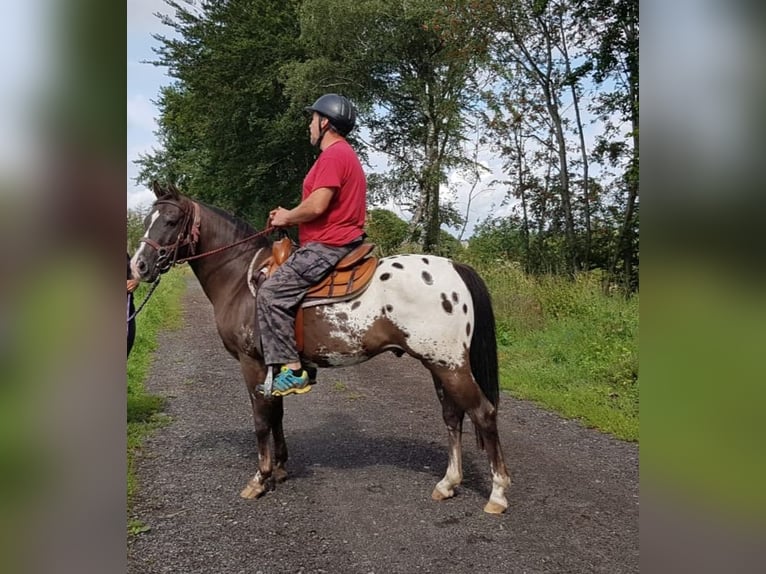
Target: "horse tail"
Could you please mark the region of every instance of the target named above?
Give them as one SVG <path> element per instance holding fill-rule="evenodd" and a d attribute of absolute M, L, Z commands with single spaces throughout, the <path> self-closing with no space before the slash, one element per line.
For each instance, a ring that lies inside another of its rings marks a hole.
<path fill-rule="evenodd" d="M 469 355 L 472 373 L 478 385 L 486 397 L 494 407 L 498 407 L 499 395 L 499 383 L 497 349 L 495 320 L 490 295 L 485 283 L 477 273 L 469 266 L 454 262 L 454 267 L 468 288 L 473 300 L 474 312 L 474 320 L 473 331 Z"/>

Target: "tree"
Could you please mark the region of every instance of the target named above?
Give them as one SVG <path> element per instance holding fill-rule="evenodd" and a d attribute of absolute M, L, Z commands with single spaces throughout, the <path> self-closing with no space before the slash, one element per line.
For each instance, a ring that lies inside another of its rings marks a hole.
<path fill-rule="evenodd" d="M 440 239 L 440 227 L 447 212 L 440 197 L 440 186 L 446 182 L 446 172 L 469 162 L 461 148 L 467 115 L 475 107 L 480 63 L 486 54 L 477 28 L 462 23 L 461 12 L 470 9 L 467 3 L 456 0 L 441 2 L 434 0 L 306 0 L 301 9 L 302 40 L 311 59 L 286 67 L 286 73 L 294 97 L 305 97 L 306 91 L 341 90 L 354 99 L 364 111 L 364 124 L 370 134 L 370 146 L 389 155 L 390 171 L 374 181 L 377 195 L 398 199 L 413 214 L 409 238 L 418 240 L 426 252 L 435 251 Z"/>
<path fill-rule="evenodd" d="M 156 178 L 179 183 L 186 193 L 262 224 L 269 209 L 279 204 L 290 205 L 299 202 L 302 179 L 312 162 L 314 153 L 308 141 L 305 117 L 299 108 L 291 106 L 280 77 L 282 66 L 303 56 L 299 45 L 298 0 L 275 2 L 267 0 L 206 0 L 196 4 L 174 0 L 165 0 L 175 13 L 161 18 L 175 33 L 174 37 L 155 35 L 160 44 L 154 64 L 165 67 L 175 81 L 162 89 L 158 104 L 160 111 L 158 135 L 162 149 L 141 157 L 139 180 L 144 183 Z"/>
<path fill-rule="evenodd" d="M 477 227 L 469 243 L 468 252 L 471 256 L 485 263 L 489 263 L 499 260 L 510 260 L 521 261 L 526 257 L 525 240 L 518 223 L 509 218 L 486 219 Z"/>
<path fill-rule="evenodd" d="M 377 246 L 381 255 L 386 256 L 396 253 L 402 244 L 406 241 L 408 229 L 407 223 L 401 219 L 394 213 L 388 210 L 378 208 L 369 210 L 367 215 L 366 232 L 369 240 Z"/>
<path fill-rule="evenodd" d="M 599 139 L 594 155 L 617 165 L 623 159 L 626 164 L 621 180 L 623 189 L 621 224 L 609 270 L 612 279 L 618 276 L 617 265 L 622 260 L 622 282 L 626 292 L 638 287 L 638 275 L 636 270 L 638 263 L 639 151 L 639 0 L 577 0 L 578 16 L 594 23 L 597 41 L 592 45 L 591 54 L 595 81 L 601 85 L 612 85 L 612 89 L 601 94 L 595 109 L 606 119 L 616 115 L 619 122 L 627 122 L 630 127 L 627 140 L 610 118 L 605 133 Z"/>
<path fill-rule="evenodd" d="M 568 268 L 571 274 L 579 268 L 575 232 L 575 221 L 572 203 L 565 122 L 561 110 L 561 101 L 566 79 L 558 48 L 559 34 L 564 8 L 561 4 L 545 1 L 538 1 L 530 4 L 517 3 L 499 4 L 496 8 L 495 20 L 500 27 L 507 30 L 507 34 L 497 34 L 493 47 L 497 65 L 501 67 L 512 66 L 520 76 L 536 87 L 541 95 L 558 162 L 558 189 L 563 210 Z"/>

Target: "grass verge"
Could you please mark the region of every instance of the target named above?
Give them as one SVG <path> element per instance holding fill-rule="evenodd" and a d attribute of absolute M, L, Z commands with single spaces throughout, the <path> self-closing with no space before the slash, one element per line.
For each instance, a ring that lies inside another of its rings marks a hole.
<path fill-rule="evenodd" d="M 159 396 L 148 394 L 144 385 L 157 345 L 157 336 L 162 330 L 179 328 L 182 322 L 181 313 L 181 297 L 186 287 L 186 269 L 174 269 L 165 275 L 149 301 L 137 317 L 136 338 L 131 354 L 127 362 L 127 460 L 128 464 L 127 489 L 128 512 L 130 512 L 133 496 L 137 486 L 134 470 L 135 455 L 140 452 L 143 439 L 154 430 L 167 422 L 167 417 L 161 414 L 165 400 Z M 142 284 L 137 291 L 135 297 L 138 304 L 143 301 L 149 289 L 148 285 Z M 131 524 L 131 531 L 141 531 L 140 525 Z"/>
<path fill-rule="evenodd" d="M 497 265 L 490 269 L 477 269 L 484 278 L 492 294 L 497 323 L 501 388 L 519 398 L 531 400 L 568 418 L 578 419 L 586 426 L 599 429 L 623 440 L 639 441 L 638 331 L 638 295 L 628 299 L 603 294 L 598 275 L 582 274 L 574 281 L 558 277 L 531 278 L 512 265 Z"/>

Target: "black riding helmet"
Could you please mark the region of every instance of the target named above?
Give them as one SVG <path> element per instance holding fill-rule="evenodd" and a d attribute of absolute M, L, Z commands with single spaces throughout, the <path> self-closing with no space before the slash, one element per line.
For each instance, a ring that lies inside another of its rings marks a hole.
<path fill-rule="evenodd" d="M 332 93 L 323 95 L 316 100 L 312 106 L 308 106 L 304 109 L 308 112 L 315 112 L 327 118 L 336 131 L 344 137 L 351 132 L 355 125 L 356 115 L 355 109 L 349 100 L 343 96 Z"/>

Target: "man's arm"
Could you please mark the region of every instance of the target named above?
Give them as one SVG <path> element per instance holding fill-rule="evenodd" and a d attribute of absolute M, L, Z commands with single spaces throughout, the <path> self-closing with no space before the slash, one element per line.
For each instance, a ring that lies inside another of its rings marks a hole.
<path fill-rule="evenodd" d="M 279 207 L 274 210 L 270 213 L 270 224 L 276 227 L 287 227 L 311 221 L 323 214 L 327 209 L 333 196 L 334 190 L 330 188 L 325 187 L 314 190 L 307 199 L 303 201 L 293 209 L 289 210 Z"/>

